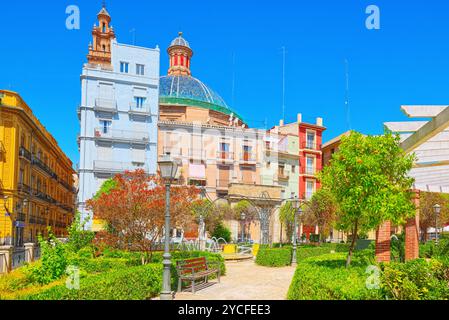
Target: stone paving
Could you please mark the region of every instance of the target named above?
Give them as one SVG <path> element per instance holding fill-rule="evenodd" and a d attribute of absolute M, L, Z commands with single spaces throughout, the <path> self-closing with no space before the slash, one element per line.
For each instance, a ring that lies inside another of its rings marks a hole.
<path fill-rule="evenodd" d="M 282 300 L 286 299 L 288 290 L 295 271 L 295 267 L 272 268 L 262 267 L 255 264 L 253 260 L 239 262 L 230 262 L 226 264 L 227 271 L 227 275 L 221 278 L 221 282 L 219 285 L 215 280 L 211 280 L 209 286 L 203 289 L 199 289 L 194 295 L 189 292 L 176 293 L 175 300 Z"/>

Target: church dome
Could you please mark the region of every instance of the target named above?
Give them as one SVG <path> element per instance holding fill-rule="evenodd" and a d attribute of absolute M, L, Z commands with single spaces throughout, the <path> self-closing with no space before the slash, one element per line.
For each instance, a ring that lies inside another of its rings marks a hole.
<path fill-rule="evenodd" d="M 160 104 L 168 104 L 188 106 L 205 108 L 223 113 L 229 115 L 234 114 L 234 116 L 242 120 L 242 118 L 232 110 L 228 106 L 224 100 L 214 91 L 202 82 L 199 80 L 191 76 L 177 75 L 168 75 L 160 78 Z"/>
<path fill-rule="evenodd" d="M 181 46 L 185 47 L 190 48 L 189 42 L 182 37 L 182 32 L 179 32 L 179 33 L 178 37 L 174 39 L 171 43 L 170 47 L 175 46 Z"/>

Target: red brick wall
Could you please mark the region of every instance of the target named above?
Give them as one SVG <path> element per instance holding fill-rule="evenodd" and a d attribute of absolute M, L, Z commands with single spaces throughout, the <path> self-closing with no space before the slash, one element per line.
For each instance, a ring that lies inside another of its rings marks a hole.
<path fill-rule="evenodd" d="M 419 189 L 414 191 L 413 201 L 416 207 L 416 213 L 415 217 L 408 219 L 406 224 L 405 233 L 406 231 L 405 238 L 405 260 L 407 261 L 417 259 L 419 258 L 419 213 L 420 193 Z"/>
<path fill-rule="evenodd" d="M 391 222 L 387 221 L 379 227 L 376 233 L 376 261 L 379 262 L 390 262 L 391 257 L 390 254 L 391 229 Z"/>

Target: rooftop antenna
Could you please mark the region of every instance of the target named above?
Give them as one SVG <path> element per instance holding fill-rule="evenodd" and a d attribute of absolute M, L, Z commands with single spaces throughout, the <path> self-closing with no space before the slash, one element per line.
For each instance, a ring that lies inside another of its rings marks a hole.
<path fill-rule="evenodd" d="M 232 55 L 232 69 L 233 67 L 232 76 L 232 86 L 231 99 L 232 107 L 236 108 L 235 107 L 235 52 L 233 52 Z"/>
<path fill-rule="evenodd" d="M 348 130 L 352 130 L 351 125 L 350 110 L 350 106 L 349 87 L 349 63 L 347 59 L 345 59 L 345 104 Z"/>
<path fill-rule="evenodd" d="M 106 1 L 104 0 L 102 2 L 102 7 L 105 8 L 106 8 Z"/>
<path fill-rule="evenodd" d="M 133 40 L 133 45 L 135 45 L 136 35 L 136 29 L 134 28 L 133 27 L 130 31 L 131 34 L 132 32 Z"/>
<path fill-rule="evenodd" d="M 285 74 L 286 56 L 286 50 L 285 46 L 282 47 L 283 59 L 283 73 L 282 92 L 282 119 L 285 120 Z"/>

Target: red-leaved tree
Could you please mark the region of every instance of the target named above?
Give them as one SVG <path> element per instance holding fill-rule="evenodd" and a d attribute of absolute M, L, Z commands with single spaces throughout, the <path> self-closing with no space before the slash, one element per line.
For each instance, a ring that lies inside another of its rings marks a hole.
<path fill-rule="evenodd" d="M 126 172 L 113 177 L 116 184 L 109 193 L 104 193 L 87 202 L 87 206 L 94 214 L 95 218 L 103 220 L 107 229 L 97 234 L 96 241 L 117 249 L 142 252 L 142 263 L 146 263 L 151 259 L 155 243 L 162 239 L 164 228 L 166 190 L 163 181 L 156 177 L 148 176 L 142 169 L 132 172 Z M 199 191 L 195 186 L 172 186 L 170 206 L 172 227 L 184 228 L 192 223 L 191 204 L 198 197 Z"/>

